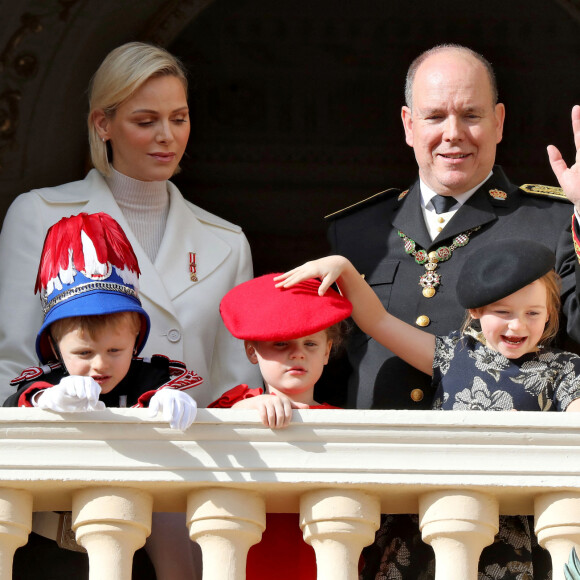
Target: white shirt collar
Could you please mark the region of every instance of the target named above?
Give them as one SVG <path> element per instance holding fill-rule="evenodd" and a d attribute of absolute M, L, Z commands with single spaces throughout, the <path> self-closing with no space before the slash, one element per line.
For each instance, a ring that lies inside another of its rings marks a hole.
<path fill-rule="evenodd" d="M 434 211 L 429 203 L 431 200 L 437 193 L 430 188 L 422 179 L 420 179 L 421 201 L 421 206 L 429 211 Z M 489 175 L 481 182 L 471 189 L 461 194 L 454 196 L 457 202 L 462 205 L 490 178 L 494 171 L 490 171 Z"/>
<path fill-rule="evenodd" d="M 432 240 L 434 240 L 443 230 L 455 214 L 458 209 L 489 179 L 493 172 L 490 172 L 486 179 L 471 189 L 461 194 L 454 196 L 455 200 L 459 203 L 452 207 L 450 211 L 441 214 L 437 214 L 432 206 L 429 202 L 437 194 L 431 189 L 420 179 L 421 201 L 421 208 L 427 229 Z"/>

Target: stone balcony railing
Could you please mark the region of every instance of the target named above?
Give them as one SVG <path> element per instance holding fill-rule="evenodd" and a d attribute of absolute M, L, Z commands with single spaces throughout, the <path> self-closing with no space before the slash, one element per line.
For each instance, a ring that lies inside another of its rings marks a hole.
<path fill-rule="evenodd" d="M 314 410 L 296 412 L 291 427 L 277 432 L 263 427 L 252 411 L 200 410 L 195 424 L 185 432 L 171 430 L 166 423 L 147 417 L 144 410 L 118 409 L 86 414 L 61 415 L 36 409 L 0 409 L 0 579 L 10 579 L 14 550 L 28 540 L 33 511 L 70 510 L 77 541 L 88 550 L 91 580 L 129 580 L 133 551 L 142 545 L 150 530 L 152 511 L 186 511 L 190 536 L 201 545 L 206 580 L 243 580 L 247 550 L 260 540 L 267 512 L 299 512 L 304 539 L 315 548 L 319 580 L 356 580 L 360 550 L 372 541 L 382 513 L 419 513 L 423 537 L 436 550 L 436 580 L 476 580 L 480 550 L 492 541 L 498 525 L 498 514 L 535 514 L 537 539 L 550 551 L 554 567 L 553 580 L 564 579 L 563 567 L 572 547 L 580 547 L 580 415 L 573 413 L 518 413 Z"/>

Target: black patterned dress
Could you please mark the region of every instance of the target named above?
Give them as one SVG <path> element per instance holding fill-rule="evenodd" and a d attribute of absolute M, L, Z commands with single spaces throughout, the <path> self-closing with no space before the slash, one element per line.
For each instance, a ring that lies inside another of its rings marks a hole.
<path fill-rule="evenodd" d="M 437 336 L 433 368 L 433 385 L 436 390 L 433 408 L 439 410 L 532 411 L 564 411 L 571 402 L 580 397 L 580 356 L 553 348 L 542 348 L 517 359 L 508 359 L 498 352 L 487 347 L 481 334 L 471 328 L 464 334 L 455 332 L 445 337 Z M 361 580 L 433 580 L 435 571 L 433 549 L 422 541 L 417 515 L 385 515 L 382 519 L 374 544 L 363 550 L 364 566 L 360 576 Z M 551 563 L 549 554 L 538 545 L 533 530 L 533 518 L 524 516 L 500 516 L 499 531 L 493 544 L 483 550 L 479 564 L 478 580 L 547 580 L 551 578 Z"/>

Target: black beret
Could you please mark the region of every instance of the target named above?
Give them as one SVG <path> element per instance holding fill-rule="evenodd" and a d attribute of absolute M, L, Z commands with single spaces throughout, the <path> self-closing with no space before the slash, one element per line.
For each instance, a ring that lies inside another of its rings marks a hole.
<path fill-rule="evenodd" d="M 464 308 L 469 309 L 479 308 L 495 302 L 512 294 L 536 280 L 554 268 L 555 262 L 555 254 L 545 246 L 537 242 L 527 239 L 510 238 L 503 240 L 496 240 L 486 245 L 484 249 L 472 254 L 461 270 L 458 281 L 456 290 L 458 301 Z"/>

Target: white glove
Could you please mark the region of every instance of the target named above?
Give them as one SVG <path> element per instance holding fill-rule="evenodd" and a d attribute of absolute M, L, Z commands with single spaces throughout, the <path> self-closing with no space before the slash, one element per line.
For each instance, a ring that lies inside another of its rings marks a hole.
<path fill-rule="evenodd" d="M 80 376 L 66 376 L 58 384 L 50 388 L 44 389 L 36 399 L 36 406 L 40 408 L 60 412 L 80 412 L 100 410 L 106 409 L 104 403 L 98 400 L 101 392 L 101 387 L 95 380 L 90 377 Z"/>
<path fill-rule="evenodd" d="M 197 406 L 196 401 L 182 391 L 172 388 L 164 388 L 157 391 L 151 398 L 149 402 L 149 417 L 155 416 L 158 412 L 162 411 L 164 420 L 169 422 L 171 428 L 176 429 L 185 430 L 194 422 L 197 411 Z"/>

